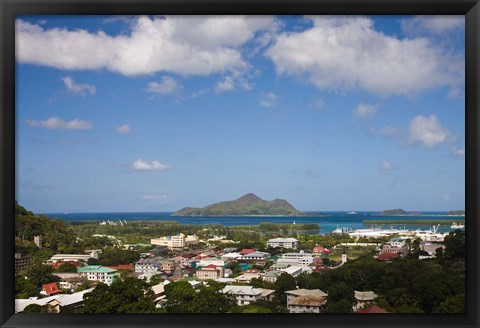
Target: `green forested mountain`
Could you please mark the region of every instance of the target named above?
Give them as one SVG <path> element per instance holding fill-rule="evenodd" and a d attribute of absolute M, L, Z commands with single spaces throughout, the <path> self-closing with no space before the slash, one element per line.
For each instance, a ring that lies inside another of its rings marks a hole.
<path fill-rule="evenodd" d="M 251 193 L 249 193 L 233 201 L 225 201 L 217 203 L 201 208 L 186 207 L 172 214 L 172 216 L 240 216 L 263 215 L 274 215 L 297 216 L 304 216 L 306 213 L 296 210 L 287 200 L 277 199 L 270 201 L 264 200 Z"/>
<path fill-rule="evenodd" d="M 41 215 L 37 216 L 17 203 L 15 205 L 15 251 L 26 255 L 39 252 L 40 250 L 33 242 L 35 236 L 43 236 L 42 249 L 42 254 L 48 255 L 51 253 L 72 253 L 82 251 L 82 247 L 79 244 L 72 228 L 67 225 L 60 219 L 54 219 Z"/>

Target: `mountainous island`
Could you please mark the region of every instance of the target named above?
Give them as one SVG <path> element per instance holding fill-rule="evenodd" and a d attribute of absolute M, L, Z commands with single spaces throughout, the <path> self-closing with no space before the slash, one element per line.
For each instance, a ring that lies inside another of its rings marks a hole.
<path fill-rule="evenodd" d="M 423 214 L 419 212 L 408 212 L 404 210 L 399 208 L 400 209 L 395 209 L 385 210 L 379 213 L 379 215 L 387 215 L 404 216 L 420 216 Z"/>
<path fill-rule="evenodd" d="M 249 193 L 233 201 L 224 201 L 201 208 L 186 207 L 178 211 L 171 214 L 171 216 L 305 216 L 309 214 L 299 211 L 292 206 L 287 200 L 281 199 L 275 199 L 271 201 L 264 200 L 252 193 Z"/>

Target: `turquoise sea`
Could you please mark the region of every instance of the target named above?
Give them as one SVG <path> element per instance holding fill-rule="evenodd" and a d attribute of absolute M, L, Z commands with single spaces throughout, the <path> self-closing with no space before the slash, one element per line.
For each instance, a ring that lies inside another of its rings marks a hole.
<path fill-rule="evenodd" d="M 138 212 L 122 213 L 43 213 L 51 218 L 59 218 L 68 222 L 94 221 L 113 220 L 139 221 L 148 220 L 165 220 L 176 221 L 183 224 L 196 224 L 200 225 L 215 224 L 219 224 L 227 226 L 248 225 L 257 225 L 263 222 L 278 223 L 317 223 L 320 227 L 320 234 L 324 234 L 329 233 L 337 227 L 347 227 L 353 229 L 370 228 L 362 223 L 365 220 L 446 220 L 449 226 L 440 226 L 439 232 L 447 232 L 451 231 L 450 224 L 454 221 L 464 221 L 466 217 L 460 216 L 449 216 L 442 212 L 422 212 L 422 216 L 383 216 L 378 214 L 378 212 L 359 212 L 355 214 L 349 214 L 346 212 L 309 212 L 313 216 L 297 217 L 282 217 L 276 216 L 272 217 L 268 216 L 252 217 L 172 217 L 170 212 Z M 424 225 L 414 225 L 404 226 L 408 229 L 427 229 L 432 226 L 426 224 Z M 396 225 L 395 228 L 403 228 L 403 225 Z M 383 225 L 382 227 L 391 227 Z"/>

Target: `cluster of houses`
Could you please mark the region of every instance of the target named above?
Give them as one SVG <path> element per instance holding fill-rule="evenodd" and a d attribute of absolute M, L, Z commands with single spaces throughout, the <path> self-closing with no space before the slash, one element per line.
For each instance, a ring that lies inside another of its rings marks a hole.
<path fill-rule="evenodd" d="M 378 260 L 389 261 L 397 257 L 401 257 L 407 255 L 411 246 L 407 241 L 407 238 L 397 237 L 392 238 L 380 248 L 379 252 L 374 257 Z M 422 241 L 420 244 L 420 249 L 426 253 L 426 255 L 420 255 L 419 258 L 421 260 L 435 258 L 436 251 L 440 248 L 444 248 L 444 245 L 437 242 L 429 241 Z"/>
<path fill-rule="evenodd" d="M 214 246 L 198 250 L 185 250 L 188 246 L 198 242 L 198 238 L 181 234 L 174 236 L 151 239 L 151 246 L 164 247 L 178 251 L 174 257 L 159 256 L 156 252 L 143 253 L 140 259 L 134 263 L 114 266 L 84 265 L 91 258 L 97 258 L 102 250 L 89 250 L 84 254 L 56 254 L 47 262 L 56 268 L 65 263 L 73 264 L 78 270 L 73 273 L 55 273 L 57 280 L 43 286 L 41 294 L 46 297 L 16 300 L 16 311 L 21 312 L 29 304 L 49 305 L 53 312 L 60 312 L 62 306 L 68 305 L 81 306 L 85 291 L 73 292 L 87 279 L 92 287 L 97 283 L 112 284 L 118 279 L 122 270 L 130 275 L 150 282 L 153 276 L 159 276 L 163 282 L 152 287 L 156 298 L 157 306 L 161 307 L 166 298 L 164 286 L 169 283 L 185 279 L 195 288 L 212 280 L 226 284 L 221 292 L 233 294 L 239 306 L 247 305 L 260 299 L 271 300 L 274 294 L 273 289 L 255 288 L 248 285 L 252 279 L 259 279 L 273 284 L 281 274 L 286 273 L 294 277 L 304 272 L 308 273 L 334 269 L 348 262 L 348 256 L 343 252 L 341 262 L 326 266 L 324 262 L 330 256 L 330 249 L 317 245 L 310 251 L 298 250 L 298 240 L 291 238 L 275 238 L 268 241 L 266 246 L 285 250 L 282 254 L 276 256 L 254 249 L 245 249 L 227 248 L 220 250 Z M 291 313 L 321 313 L 328 297 L 327 293 L 317 289 L 313 290 L 298 289 L 287 291 L 287 307 Z M 369 302 L 374 302 L 377 296 L 371 291 L 356 291 L 357 302 L 353 310 L 357 311 Z M 396 254 L 405 250 L 404 241 L 392 239 L 382 250 L 382 254 Z"/>

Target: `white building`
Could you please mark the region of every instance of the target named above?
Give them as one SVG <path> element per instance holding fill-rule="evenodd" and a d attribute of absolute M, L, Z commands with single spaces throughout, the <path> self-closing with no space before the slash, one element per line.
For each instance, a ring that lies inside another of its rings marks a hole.
<path fill-rule="evenodd" d="M 271 270 L 262 275 L 262 280 L 267 282 L 274 283 L 277 279 L 283 272 L 278 270 Z"/>
<path fill-rule="evenodd" d="M 367 303 L 375 301 L 375 300 L 378 296 L 372 291 L 354 291 L 355 297 L 357 301 L 357 303 L 353 306 L 353 310 L 354 312 L 360 309 L 366 305 Z"/>
<path fill-rule="evenodd" d="M 320 289 L 307 290 L 309 289 L 300 289 L 294 290 L 286 291 L 287 297 L 287 307 L 291 313 L 320 313 L 323 307 L 326 302 L 328 295 Z"/>
<path fill-rule="evenodd" d="M 220 259 L 201 259 L 197 264 L 197 266 L 205 267 L 209 265 L 221 266 L 222 267 L 225 265 L 225 261 Z"/>
<path fill-rule="evenodd" d="M 400 248 L 405 246 L 406 244 L 406 240 L 401 238 L 393 238 L 389 240 L 391 247 L 400 247 Z"/>
<path fill-rule="evenodd" d="M 52 296 L 40 299 L 35 297 L 27 299 L 15 299 L 15 313 L 22 312 L 28 305 L 35 304 L 42 306 L 48 305 L 49 311 L 54 312 L 61 312 L 61 306 L 69 306 L 78 307 L 83 304 L 84 296 L 87 293 L 91 292 L 95 288 L 91 288 L 76 293 L 70 294 L 59 294 Z"/>
<path fill-rule="evenodd" d="M 110 285 L 115 281 L 117 274 L 118 276 L 117 270 L 106 267 L 99 265 L 88 265 L 90 266 L 79 267 L 77 271 L 81 276 L 86 278 L 91 281 L 98 281 Z"/>
<path fill-rule="evenodd" d="M 303 251 L 301 251 L 297 253 L 286 253 L 282 254 L 282 257 L 277 260 L 277 264 L 301 265 L 308 265 L 314 262 L 314 255 L 311 253 L 306 253 Z"/>
<path fill-rule="evenodd" d="M 206 280 L 215 280 L 223 277 L 223 266 L 216 266 L 212 264 L 211 264 L 196 271 L 196 278 L 201 281 Z"/>
<path fill-rule="evenodd" d="M 61 289 L 65 289 L 68 290 L 73 291 L 79 286 L 83 283 L 83 279 L 81 275 L 78 273 L 54 273 L 55 276 L 59 278 L 58 284 Z"/>
<path fill-rule="evenodd" d="M 240 259 L 244 256 L 239 253 L 235 252 L 231 253 L 227 253 L 221 256 L 222 259 L 230 260 L 231 259 Z"/>
<path fill-rule="evenodd" d="M 321 313 L 326 302 L 326 298 L 311 296 L 300 296 L 291 301 L 287 306 L 290 313 Z"/>
<path fill-rule="evenodd" d="M 55 264 L 59 261 L 67 262 L 68 261 L 82 261 L 87 262 L 89 258 L 93 258 L 94 254 L 90 253 L 92 254 L 57 254 L 52 256 L 48 262 Z"/>
<path fill-rule="evenodd" d="M 312 269 L 310 267 L 301 265 L 293 265 L 295 266 L 290 266 L 286 268 L 279 270 L 281 271 L 291 275 L 291 276 L 296 277 L 305 271 L 310 271 L 311 273 Z"/>
<path fill-rule="evenodd" d="M 246 260 L 261 261 L 267 260 L 270 256 L 270 254 L 268 253 L 256 251 L 251 253 L 250 253 L 242 256 L 242 260 Z"/>
<path fill-rule="evenodd" d="M 271 239 L 267 242 L 267 246 L 269 247 L 278 248 L 276 247 L 281 248 L 296 249 L 298 245 L 298 240 L 294 238 L 273 238 L 275 239 Z"/>
<path fill-rule="evenodd" d="M 163 246 L 168 248 L 172 250 L 177 250 L 182 249 L 187 246 L 199 243 L 199 238 L 195 235 L 190 235 L 186 236 L 182 233 L 173 236 L 166 236 L 158 238 L 151 239 L 151 244 L 154 245 Z"/>
<path fill-rule="evenodd" d="M 154 259 L 145 258 L 141 258 L 140 260 L 135 263 L 135 272 L 138 273 L 157 272 L 161 271 L 162 267 L 162 265 L 158 260 Z"/>
<path fill-rule="evenodd" d="M 260 278 L 261 275 L 258 269 L 246 269 L 248 270 L 243 271 L 241 275 L 235 278 L 236 281 L 241 282 L 249 282 L 254 278 Z"/>
<path fill-rule="evenodd" d="M 240 286 L 228 285 L 221 291 L 224 293 L 228 293 L 234 295 L 237 301 L 238 305 L 247 305 L 251 303 L 261 299 L 272 300 L 273 298 L 274 290 L 259 288 L 254 288 L 251 286 Z"/>

